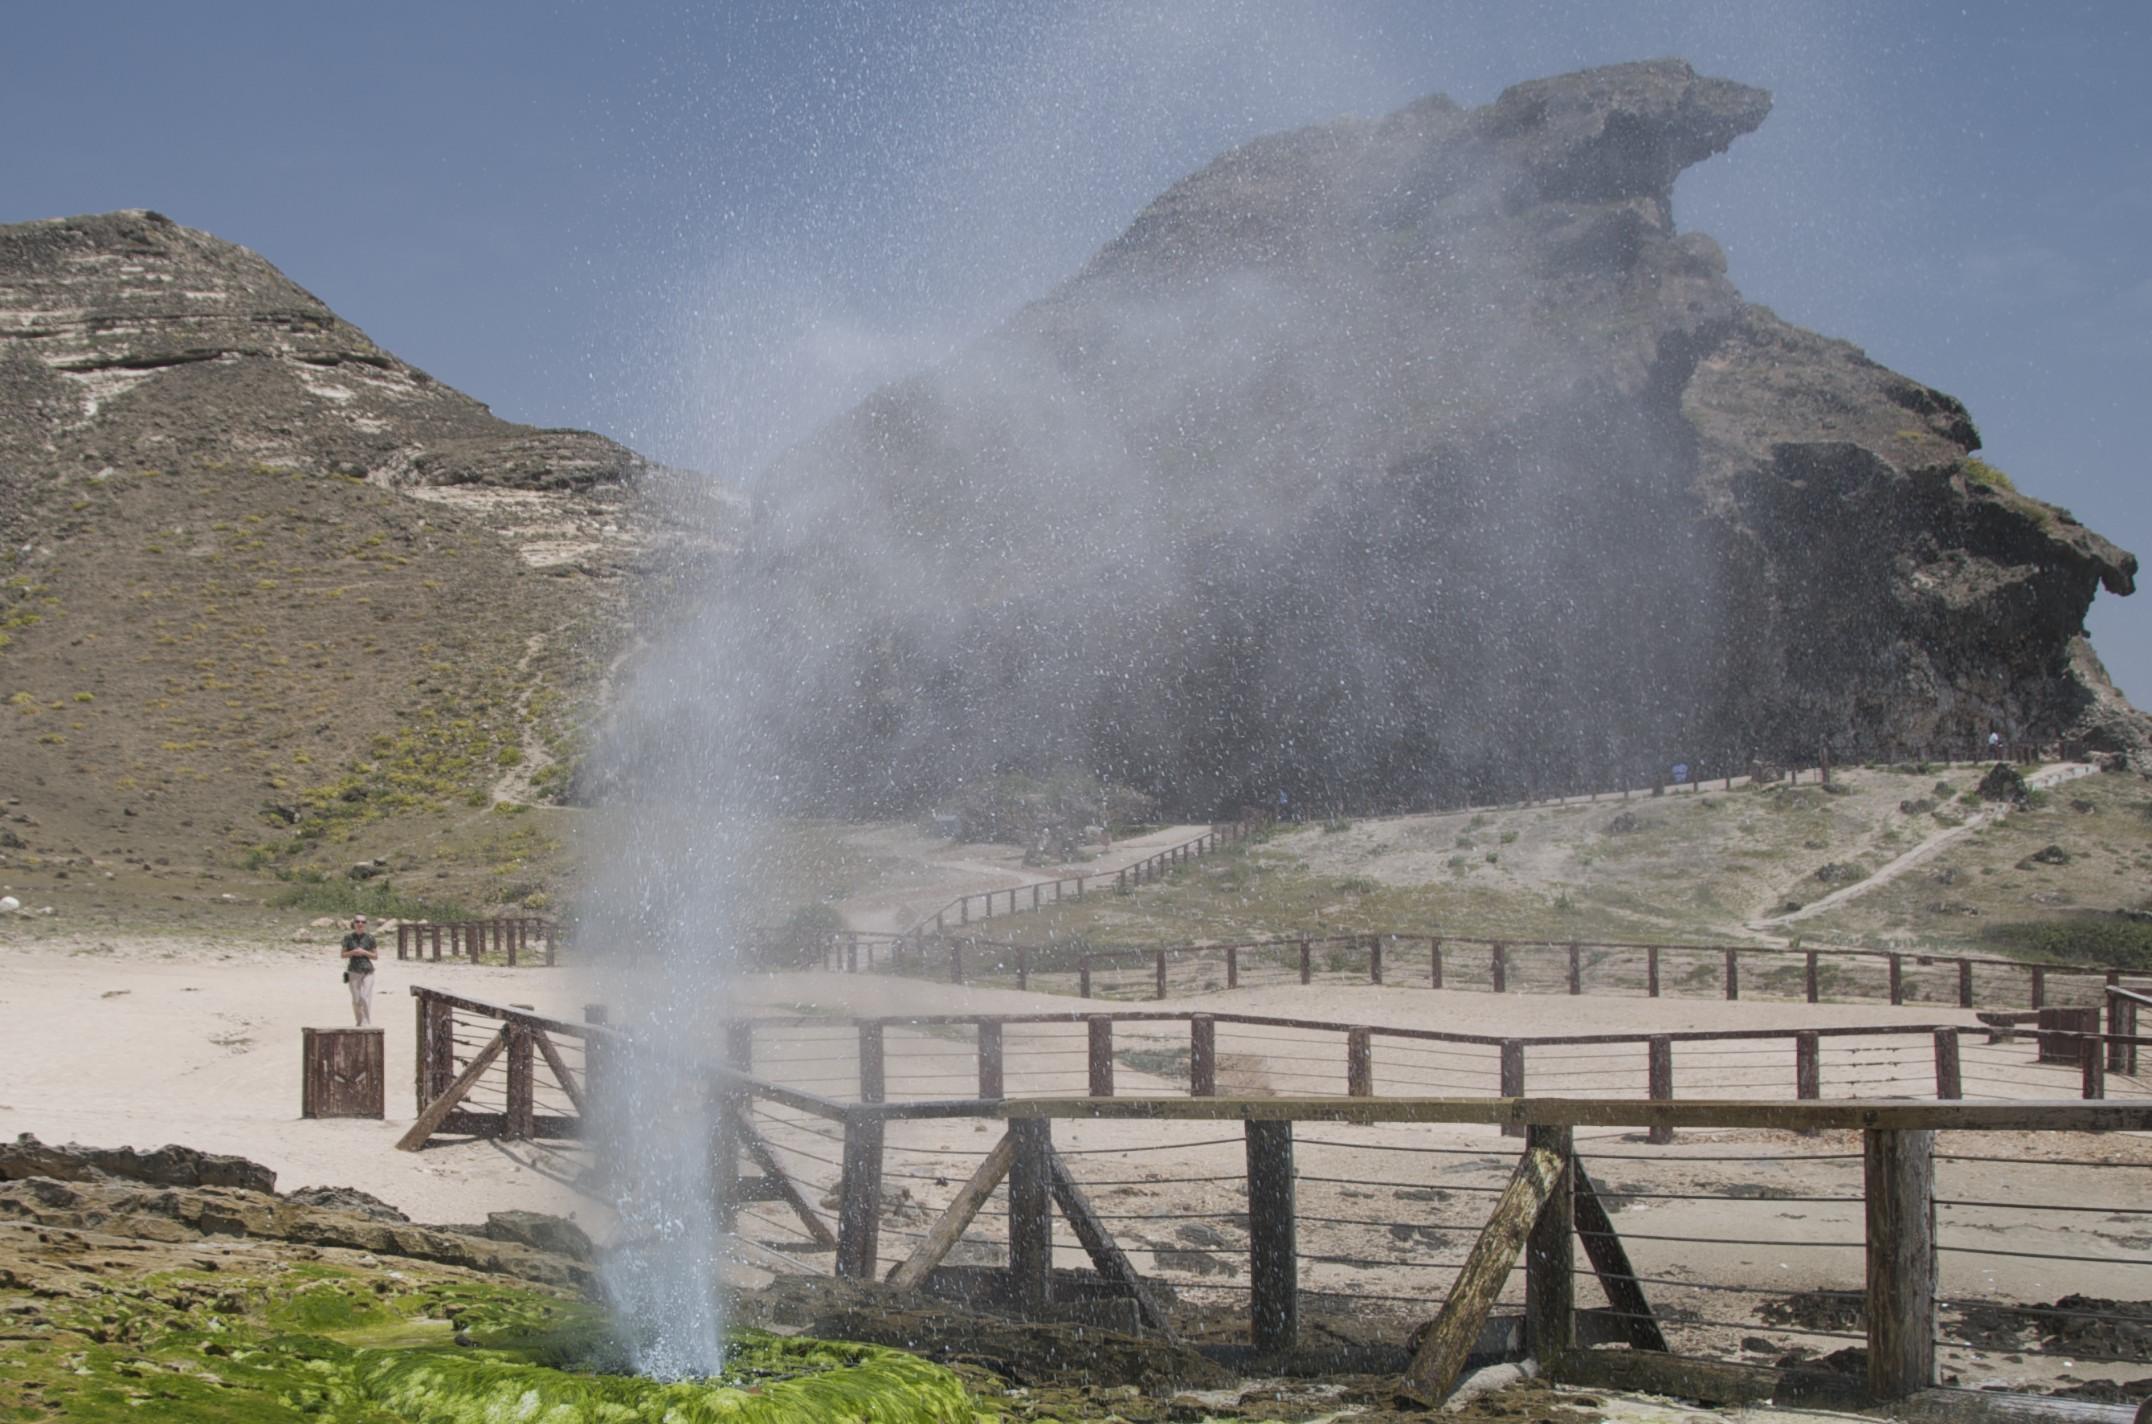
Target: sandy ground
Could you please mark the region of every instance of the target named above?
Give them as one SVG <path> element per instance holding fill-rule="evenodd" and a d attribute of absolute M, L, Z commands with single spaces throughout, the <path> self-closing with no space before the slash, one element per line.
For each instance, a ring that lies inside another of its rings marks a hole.
<path fill-rule="evenodd" d="M 416 982 L 580 1019 L 583 978 L 575 969 L 495 969 L 448 963 L 398 964 L 391 947 L 376 976 L 375 1024 L 385 1030 L 389 1118 L 384 1122 L 300 1118 L 301 1026 L 348 1027 L 352 1017 L 333 945 L 222 943 L 194 938 L 44 935 L 0 927 L 0 1011 L 10 1028 L 0 1062 L 0 1133 L 30 1132 L 47 1141 L 148 1147 L 170 1142 L 250 1157 L 276 1169 L 282 1190 L 309 1185 L 354 1186 L 388 1200 L 422 1222 L 481 1222 L 486 1212 L 514 1207 L 567 1213 L 580 1208 L 574 1194 L 551 1176 L 561 1155 L 543 1147 L 480 1143 L 410 1155 L 392 1148 L 412 1119 L 415 1016 L 407 986 Z"/>

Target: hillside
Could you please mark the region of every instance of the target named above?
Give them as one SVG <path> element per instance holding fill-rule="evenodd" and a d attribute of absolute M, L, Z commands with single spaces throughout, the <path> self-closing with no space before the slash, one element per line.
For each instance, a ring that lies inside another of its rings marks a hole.
<path fill-rule="evenodd" d="M 1828 789 L 1810 782 L 1576 802 L 1284 825 L 1229 855 L 1198 861 L 1159 883 L 988 923 L 978 931 L 993 939 L 1108 947 L 1373 931 L 1707 942 L 1788 940 L 2152 964 L 2152 787 L 2138 774 L 2087 775 L 2060 782 L 2001 817 L 1974 792 L 1983 767 L 1842 767 Z M 1785 911 L 1870 882 L 1886 865 L 1933 840 L 1934 853 L 1822 913 L 1780 921 Z"/>
<path fill-rule="evenodd" d="M 699 547 L 664 504 L 669 475 L 598 435 L 516 426 L 389 354 L 250 251 L 147 212 L 0 226 L 0 693 L 6 720 L 0 876 L 27 905 L 77 915 L 147 907 L 174 921 L 222 913 L 220 896 L 347 902 L 356 889 L 384 909 L 411 897 L 458 909 L 540 903 L 563 837 L 545 808 L 562 794 L 643 574 Z M 386 859 L 360 887 L 349 867 Z"/>

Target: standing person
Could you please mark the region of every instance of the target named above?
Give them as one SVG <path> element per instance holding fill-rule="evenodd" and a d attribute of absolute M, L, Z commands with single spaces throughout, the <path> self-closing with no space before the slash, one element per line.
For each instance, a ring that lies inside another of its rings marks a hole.
<path fill-rule="evenodd" d="M 367 931 L 367 918 L 362 914 L 353 918 L 351 931 L 342 938 L 341 954 L 346 963 L 344 978 L 349 988 L 356 1025 L 362 1028 L 371 1027 L 371 1002 L 374 970 L 378 947 L 375 937 Z"/>
<path fill-rule="evenodd" d="M 1998 761 L 2002 760 L 2001 751 L 2002 740 L 1999 731 L 1991 729 L 1988 735 L 1988 749 L 1990 759 Z"/>

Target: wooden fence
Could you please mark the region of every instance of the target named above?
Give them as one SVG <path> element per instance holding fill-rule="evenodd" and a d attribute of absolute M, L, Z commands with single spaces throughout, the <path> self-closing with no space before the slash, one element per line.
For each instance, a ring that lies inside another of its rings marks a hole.
<path fill-rule="evenodd" d="M 1707 989 L 1713 998 L 1799 999 L 1811 1003 L 1875 1001 L 2036 1010 L 2069 1002 L 2094 1004 L 2130 972 L 2109 966 L 1852 948 L 1500 938 L 1386 931 L 1069 954 L 1065 949 L 959 936 L 923 944 L 905 936 L 835 935 L 823 962 L 830 971 L 918 974 L 959 983 L 1012 983 L 1019 988 L 1068 986 L 1085 999 L 1171 996 L 1269 983 L 1356 980 L 1370 984 L 1495 992 L 1606 993 L 1677 997 Z"/>
<path fill-rule="evenodd" d="M 541 963 L 549 968 L 556 964 L 560 935 L 557 921 L 525 916 L 454 922 L 400 921 L 396 926 L 397 958 L 426 960 L 465 959 L 478 964 L 489 951 L 502 957 L 508 966 Z"/>
<path fill-rule="evenodd" d="M 1786 1385 L 1784 1370 L 1672 1352 L 1667 1341 L 1769 1331 L 1765 1323 L 1701 1320 L 1688 1297 L 1759 1288 L 1630 1265 L 1637 1246 L 1708 1238 L 1611 1222 L 1619 1208 L 1669 1200 L 1729 1200 L 1674 1178 L 1666 1189 L 1593 1180 L 1585 1158 L 1686 1169 L 1713 1156 L 1625 1154 L 1617 1138 L 1580 1145 L 1579 1129 L 1641 1128 L 1649 1145 L 1671 1141 L 1677 1129 L 1750 1129 L 1738 1161 L 1820 1171 L 1849 1154 L 1760 1148 L 1753 1131 L 1861 1131 L 1861 1181 L 1840 1197 L 1758 1191 L 1755 1209 L 1812 1199 L 1866 1212 L 1866 1246 L 1793 1235 L 1763 1244 L 1789 1252 L 1865 1250 L 1860 1331 L 1781 1324 L 1800 1340 L 1851 1338 L 1867 1344 L 1868 1393 L 2005 1413 L 1953 1413 L 1942 1418 L 2066 1418 L 2031 1402 L 1929 1394 L 1939 1347 L 1966 1349 L 1937 1326 L 1937 1261 L 2026 1255 L 2023 1236 L 1998 1247 L 1985 1218 L 2000 1213 L 2152 1213 L 2152 1206 L 2093 1206 L 2080 1185 L 1993 1201 L 1993 1186 L 1945 1198 L 1935 1191 L 1936 1132 L 2152 1130 L 2152 1096 L 2128 1081 L 2128 1101 L 2058 1101 L 2050 1091 L 2076 1072 L 2087 1100 L 2106 1095 L 2114 1035 L 2067 1034 L 2070 1064 L 2042 1066 L 2013 1026 L 1886 1026 L 1511 1039 L 1245 1015 L 1118 1011 L 1111 1013 L 738 1022 L 724 1026 L 722 1063 L 673 1062 L 708 1081 L 721 1220 L 787 1270 L 820 1251 L 839 1275 L 929 1285 L 980 1217 L 1008 1224 L 990 1273 L 1015 1308 L 1038 1308 L 1066 1291 L 1104 1291 L 1125 1300 L 1136 1324 L 1168 1330 L 1176 1297 L 1244 1296 L 1252 1348 L 1271 1355 L 1296 1348 L 1304 1304 L 1399 1309 L 1398 1295 L 1355 1295 L 1350 1273 L 1384 1265 L 1449 1278 L 1402 1303 L 1436 1317 L 1400 1381 L 1406 1394 L 1439 1399 L 1467 1359 L 1532 1353 L 1561 1380 L 1732 1400 L 1766 1398 Z M 436 1134 L 578 1136 L 590 1081 L 612 1053 L 644 1051 L 632 1034 L 415 986 L 419 1117 L 399 1146 L 415 1150 Z M 1190 1217 L 1147 1199 L 1115 1212 L 1119 1173 L 1081 1169 L 1097 1152 L 1116 1165 L 1157 1152 L 1195 1177 L 1141 1180 L 1144 1199 L 1186 1182 L 1212 1202 L 1202 1242 L 1246 1234 L 1246 1245 L 1133 1243 L 1116 1235 Z M 1270 1098 L 1220 1093 L 1220 1068 L 1248 1032 L 1277 1034 L 1278 1061 L 1335 1076 Z M 1417 1130 L 1479 1125 L 1527 1139 L 1506 1184 L 1458 1175 L 1491 1169 L 1490 1149 L 1411 1136 Z M 1056 1147 L 1054 1124 L 1160 1122 L 1158 1143 Z M 1973 1147 L 1962 1161 L 2099 1176 L 2123 1170 L 2111 1162 Z M 1346 1196 L 1462 1202 L 1467 1217 L 1415 1220 L 1456 1207 L 1345 1211 L 1301 1197 L 1337 1184 Z M 1380 1258 L 1369 1241 L 1434 1241 L 1458 1230 L 1479 1238 L 1466 1256 Z M 915 1231 L 891 1220 L 891 1187 L 950 1190 Z M 1186 1095 L 1156 1096 L 1162 1035 L 1186 1035 Z M 1246 1286 L 1174 1275 L 1165 1263 L 1236 1257 L 1246 1260 Z M 1490 1319 L 1520 1250 L 1526 1252 L 1522 1319 Z M 989 1148 L 953 1148 L 946 1125 L 961 1118 L 1006 1126 Z M 1225 1142 L 1189 1136 L 1197 1120 L 1241 1125 L 1231 1163 L 1213 1159 Z M 1366 1177 L 1368 1155 L 1428 1166 L 1399 1181 Z M 1311 1122 L 1389 1131 L 1385 1139 L 1295 1135 Z M 1674 1097 L 1675 1063 L 1688 1064 L 1710 1097 Z M 1612 1052 L 1626 1068 L 1597 1089 L 1576 1086 Z M 1119 1096 L 1116 1067 L 1145 1078 L 1151 1094 Z M 1094 1273 L 1077 1281 L 1053 1262 L 1070 1251 Z M 1980 1087 L 2035 1096 L 1973 1104 Z M 1592 1282 L 1604 1306 L 1576 1306 L 1581 1282 Z M 2129 1267 L 2109 1249 L 2082 1269 Z M 1972 1235 L 1934 1235 L 1957 1212 Z M 1572 1243 L 1582 1243 L 1591 1273 L 1575 1272 Z M 1728 1067 L 1728 1054 L 1761 1054 L 1749 1067 Z M 1951 1294 L 1961 1324 L 1978 1307 Z M 1057 1215 L 1075 1241 L 1057 1244 Z"/>
<path fill-rule="evenodd" d="M 927 932 L 946 933 L 952 923 L 960 927 L 979 920 L 1037 910 L 1107 888 L 1120 892 L 1159 879 L 1172 870 L 1247 838 L 1251 831 L 1250 821 L 1217 824 L 1201 835 L 1118 868 L 960 896 L 925 919 L 908 934 L 915 941 L 923 939 Z"/>

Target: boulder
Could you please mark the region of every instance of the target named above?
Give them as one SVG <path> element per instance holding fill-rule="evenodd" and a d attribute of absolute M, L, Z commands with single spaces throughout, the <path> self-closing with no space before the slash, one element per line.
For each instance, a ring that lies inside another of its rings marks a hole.
<path fill-rule="evenodd" d="M 1983 801 L 2021 805 L 2029 799 L 2030 791 L 2022 774 L 2012 764 L 1997 762 L 1982 778 L 1976 792 Z"/>
<path fill-rule="evenodd" d="M 591 1260 L 594 1254 L 593 1242 L 573 1220 L 536 1212 L 512 1210 L 489 1213 L 482 1234 L 490 1240 L 511 1242 L 585 1262 Z"/>
<path fill-rule="evenodd" d="M 332 1186 L 311 1186 L 300 1188 L 285 1195 L 285 1200 L 295 1204 L 339 1211 L 380 1221 L 407 1223 L 412 1220 L 395 1206 L 356 1188 Z"/>

